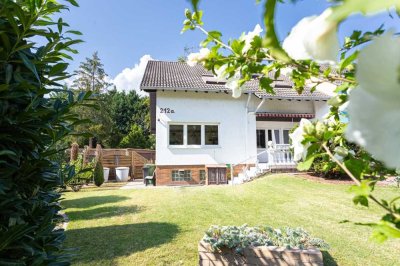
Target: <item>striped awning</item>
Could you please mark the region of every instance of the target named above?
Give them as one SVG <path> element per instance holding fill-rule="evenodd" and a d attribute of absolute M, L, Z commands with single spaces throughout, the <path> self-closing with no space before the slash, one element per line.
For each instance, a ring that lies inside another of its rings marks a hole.
<path fill-rule="evenodd" d="M 310 113 L 280 113 L 262 112 L 257 112 L 256 115 L 256 117 L 265 118 L 304 118 L 311 119 L 315 117 L 315 115 Z"/>

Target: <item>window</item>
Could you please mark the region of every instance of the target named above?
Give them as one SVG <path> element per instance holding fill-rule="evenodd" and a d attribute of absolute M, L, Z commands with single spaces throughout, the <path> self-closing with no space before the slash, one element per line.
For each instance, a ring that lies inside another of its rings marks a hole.
<path fill-rule="evenodd" d="M 266 141 L 265 134 L 265 130 L 256 130 L 257 144 L 257 148 L 266 148 Z"/>
<path fill-rule="evenodd" d="M 272 130 L 268 130 L 268 141 L 273 141 L 272 134 Z"/>
<path fill-rule="evenodd" d="M 275 144 L 281 144 L 280 137 L 280 130 L 278 129 L 279 130 L 274 130 Z"/>
<path fill-rule="evenodd" d="M 201 124 L 180 124 L 169 124 L 169 145 L 179 146 L 191 148 L 196 148 L 195 146 L 207 145 L 210 146 L 219 144 L 219 125 Z"/>
<path fill-rule="evenodd" d="M 283 130 L 283 144 L 289 144 L 289 130 Z"/>
<path fill-rule="evenodd" d="M 172 145 L 183 145 L 184 143 L 184 126 L 182 125 L 170 125 L 169 128 L 169 144 Z"/>
<path fill-rule="evenodd" d="M 187 125 L 187 144 L 190 145 L 201 145 L 201 125 Z"/>
<path fill-rule="evenodd" d="M 218 125 L 205 125 L 205 145 L 218 145 Z"/>
<path fill-rule="evenodd" d="M 205 181 L 206 179 L 206 171 L 205 170 L 201 170 L 199 171 L 200 181 Z"/>
<path fill-rule="evenodd" d="M 172 170 L 171 175 L 172 181 L 190 181 L 192 179 L 191 176 L 191 170 Z"/>

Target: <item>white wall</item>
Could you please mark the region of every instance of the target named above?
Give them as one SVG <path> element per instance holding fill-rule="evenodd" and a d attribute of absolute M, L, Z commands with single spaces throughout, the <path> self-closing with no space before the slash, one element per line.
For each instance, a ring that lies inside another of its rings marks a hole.
<path fill-rule="evenodd" d="M 256 145 L 256 128 L 292 128 L 293 122 L 261 122 L 256 120 L 254 112 L 261 100 L 252 94 L 248 110 L 246 110 L 248 95 L 243 95 L 238 99 L 234 99 L 230 94 L 210 92 L 206 93 L 202 92 L 166 91 L 157 91 L 156 118 L 156 165 L 186 165 L 219 164 L 255 163 L 258 151 Z M 219 145 L 215 147 L 171 147 L 168 143 L 168 123 L 202 123 L 219 124 Z M 323 116 L 328 110 L 326 102 L 275 100 L 266 100 L 258 111 L 263 112 L 304 113 L 316 113 L 317 118 Z M 161 113 L 159 108 L 170 108 L 175 113 Z"/>
<path fill-rule="evenodd" d="M 247 95 L 235 100 L 230 94 L 219 93 L 189 92 L 179 91 L 175 92 L 169 91 L 157 91 L 156 138 L 156 164 L 161 165 L 188 165 L 211 164 L 231 164 L 240 163 L 252 156 L 253 158 L 247 163 L 254 163 L 256 159 L 255 128 L 255 116 L 251 114 L 247 115 L 246 108 Z M 178 147 L 172 147 L 168 145 L 168 124 L 172 122 L 213 123 L 219 123 L 219 145 L 216 147 L 198 147 L 194 148 Z M 160 108 L 170 108 L 175 113 L 160 113 Z"/>

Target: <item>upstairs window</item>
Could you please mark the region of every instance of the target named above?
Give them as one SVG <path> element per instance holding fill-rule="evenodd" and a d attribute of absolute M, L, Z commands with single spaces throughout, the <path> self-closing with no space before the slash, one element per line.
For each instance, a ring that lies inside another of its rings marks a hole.
<path fill-rule="evenodd" d="M 172 145 L 183 145 L 184 143 L 184 126 L 182 125 L 170 125 L 169 128 L 169 144 Z"/>
<path fill-rule="evenodd" d="M 219 144 L 218 135 L 218 125 L 205 125 L 205 145 L 217 145 Z"/>
<path fill-rule="evenodd" d="M 197 146 L 215 146 L 219 145 L 219 125 L 205 124 L 197 124 L 191 123 L 183 124 L 185 123 L 179 124 L 169 124 L 169 145 L 174 146 L 179 146 L 191 148 L 197 148 Z"/>
<path fill-rule="evenodd" d="M 187 125 L 187 144 L 190 145 L 201 145 L 201 125 Z"/>

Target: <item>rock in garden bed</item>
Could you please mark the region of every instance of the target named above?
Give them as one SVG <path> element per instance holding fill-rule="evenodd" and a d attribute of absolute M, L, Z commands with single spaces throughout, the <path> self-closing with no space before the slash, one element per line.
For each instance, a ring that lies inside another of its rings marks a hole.
<path fill-rule="evenodd" d="M 266 226 L 262 227 L 249 227 L 245 225 L 240 227 L 234 226 L 213 226 L 208 230 L 198 246 L 199 260 L 199 265 L 297 265 L 323 265 L 323 257 L 319 248 L 327 249 L 328 245 L 321 239 L 311 237 L 307 232 L 300 228 L 290 228 L 274 229 Z"/>

